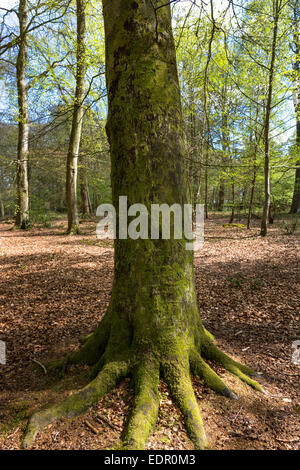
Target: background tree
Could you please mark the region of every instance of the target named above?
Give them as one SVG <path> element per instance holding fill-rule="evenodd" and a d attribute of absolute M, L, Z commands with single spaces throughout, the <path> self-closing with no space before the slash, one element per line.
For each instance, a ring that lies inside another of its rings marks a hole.
<path fill-rule="evenodd" d="M 26 75 L 27 49 L 27 40 L 28 19 L 27 4 L 26 0 L 20 0 L 18 13 L 20 34 L 19 35 L 19 43 L 16 70 L 17 78 L 18 100 L 18 144 L 17 177 L 17 196 L 16 219 L 16 226 L 25 230 L 29 224 L 29 200 L 28 177 L 28 161 L 29 149 L 28 140 L 29 136 L 28 121 L 28 105 Z"/>
<path fill-rule="evenodd" d="M 66 188 L 66 195 L 68 215 L 68 226 L 67 233 L 79 233 L 79 222 L 77 202 L 77 189 L 78 167 L 78 158 L 80 145 L 82 125 L 84 112 L 84 101 L 85 95 L 84 86 L 85 82 L 86 62 L 85 56 L 86 52 L 85 40 L 86 28 L 85 12 L 86 4 L 85 0 L 76 0 L 77 34 L 76 65 L 76 87 L 74 100 L 72 124 L 67 161 Z M 82 184 L 87 184 L 84 179 Z M 86 194 L 85 190 L 82 194 Z"/>
<path fill-rule="evenodd" d="M 300 38 L 299 33 L 300 11 L 300 4 L 299 0 L 295 0 L 295 1 L 291 3 L 292 9 L 292 21 L 294 34 L 293 41 L 293 47 L 295 56 L 294 65 L 294 72 L 293 76 L 294 88 L 294 104 L 296 116 L 296 151 L 299 156 L 300 152 Z M 300 161 L 298 158 L 296 162 L 298 167 L 295 172 L 295 183 L 293 196 L 292 203 L 290 211 L 293 215 L 300 211 Z"/>

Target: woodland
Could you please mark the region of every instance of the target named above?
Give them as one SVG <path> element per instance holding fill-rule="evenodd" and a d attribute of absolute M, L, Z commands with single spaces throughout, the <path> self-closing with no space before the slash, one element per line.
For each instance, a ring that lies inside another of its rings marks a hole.
<path fill-rule="evenodd" d="M 0 0 L 0 449 L 92 450 L 299 450 L 300 436 L 299 218 L 300 214 L 300 0 Z M 135 239 L 122 235 L 120 197 L 126 195 L 129 207 L 141 203 L 148 209 L 154 205 L 191 205 L 195 219 L 196 208 L 203 207 L 204 243 L 200 250 L 187 250 L 185 234 L 175 237 L 177 219 L 170 214 L 170 237 L 144 238 L 140 229 Z M 116 236 L 99 239 L 95 230 L 100 217 L 97 208 L 104 204 L 116 207 Z"/>

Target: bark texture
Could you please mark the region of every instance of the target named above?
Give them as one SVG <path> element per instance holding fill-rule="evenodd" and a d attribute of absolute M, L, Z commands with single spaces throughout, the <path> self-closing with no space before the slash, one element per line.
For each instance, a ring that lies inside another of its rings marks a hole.
<path fill-rule="evenodd" d="M 198 374 L 215 391 L 232 398 L 237 397 L 207 364 L 203 358 L 216 361 L 258 390 L 260 386 L 249 377 L 253 371 L 230 358 L 216 347 L 211 334 L 205 330 L 198 311 L 194 281 L 192 252 L 186 250 L 185 240 L 141 240 L 123 239 L 121 232 L 115 244 L 114 282 L 109 308 L 96 331 L 84 339 L 81 349 L 67 358 L 68 363 L 82 363 L 91 365 L 92 382 L 59 404 L 37 414 L 31 418 L 24 441 L 24 447 L 30 446 L 36 434 L 48 423 L 65 415 L 72 417 L 84 410 L 115 385 L 117 381 L 129 374 L 134 378 L 135 401 L 124 440 L 124 449 L 143 449 L 156 420 L 159 408 L 158 385 L 160 376 L 166 381 L 174 399 L 183 414 L 189 435 L 196 448 L 203 449 L 208 446 L 197 401 L 192 387 L 191 374 Z M 109 102 L 107 130 L 111 150 L 113 202 L 117 208 L 120 195 L 128 195 L 128 204 L 143 203 L 149 208 L 152 203 L 183 204 L 187 201 L 187 185 L 185 180 L 181 108 L 174 42 L 172 33 L 170 6 L 163 1 L 103 0 L 105 26 L 107 86 Z M 66 359 L 53 364 L 51 368 L 66 368 Z"/>
<path fill-rule="evenodd" d="M 26 74 L 27 52 L 27 25 L 28 21 L 27 0 L 20 0 L 18 13 L 20 33 L 19 42 L 19 47 L 16 66 L 16 71 L 18 98 L 18 138 L 17 161 L 17 192 L 16 215 L 16 220 L 15 224 L 17 228 L 26 229 L 29 225 L 29 195 L 28 172 L 29 140 L 28 109 Z"/>
<path fill-rule="evenodd" d="M 78 162 L 79 149 L 80 145 L 82 125 L 84 110 L 83 104 L 84 98 L 84 84 L 86 67 L 85 52 L 86 54 L 85 45 L 86 23 L 85 16 L 86 0 L 76 0 L 77 24 L 77 48 L 76 55 L 77 59 L 76 80 L 76 85 L 72 123 L 67 160 L 66 189 L 66 196 L 68 216 L 68 233 L 79 233 L 79 221 L 77 199 Z"/>
<path fill-rule="evenodd" d="M 295 0 L 293 7 L 293 16 L 294 38 L 295 55 L 294 72 L 294 103 L 296 115 L 296 147 L 299 156 L 300 152 L 300 53 L 299 32 L 300 10 L 300 4 L 299 0 Z M 294 190 L 291 208 L 289 213 L 296 214 L 300 212 L 300 159 L 298 159 L 297 164 L 298 167 L 295 172 L 295 181 Z"/>
<path fill-rule="evenodd" d="M 269 70 L 269 74 L 267 98 L 264 131 L 264 188 L 265 198 L 262 219 L 260 236 L 267 236 L 267 231 L 271 197 L 270 190 L 270 140 L 269 135 L 272 106 L 273 85 L 274 79 L 274 72 L 276 57 L 276 51 L 278 31 L 278 25 L 281 6 L 281 0 L 273 0 L 274 16 L 273 34 L 272 41 L 271 57 Z"/>
<path fill-rule="evenodd" d="M 89 193 L 88 182 L 87 177 L 86 170 L 84 166 L 82 166 L 79 171 L 80 175 L 80 183 L 81 203 L 81 210 L 82 214 L 87 216 L 91 215 L 92 210 L 91 205 Z"/>

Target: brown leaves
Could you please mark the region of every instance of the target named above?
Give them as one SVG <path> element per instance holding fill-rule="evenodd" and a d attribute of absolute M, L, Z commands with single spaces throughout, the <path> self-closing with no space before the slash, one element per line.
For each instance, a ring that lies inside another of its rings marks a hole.
<path fill-rule="evenodd" d="M 203 249 L 195 254 L 195 271 L 199 308 L 206 327 L 213 333 L 223 350 L 264 374 L 260 380 L 269 393 L 267 397 L 254 391 L 214 364 L 210 364 L 238 394 L 240 398 L 236 403 L 212 392 L 196 377 L 192 380 L 210 442 L 217 449 L 299 449 L 299 367 L 291 362 L 292 341 L 300 338 L 299 322 L 299 251 L 296 236 L 282 237 L 280 225 L 272 227 L 266 240 L 257 236 L 259 229 L 238 231 L 221 227 L 225 220 L 210 220 L 206 224 L 206 241 Z M 54 401 L 85 383 L 85 368 L 71 368 L 62 382 L 54 382 L 37 364 L 34 368 L 31 357 L 43 364 L 79 347 L 79 338 L 89 333 L 99 322 L 109 302 L 113 272 L 113 248 L 110 242 L 98 243 L 91 222 L 82 228 L 86 235 L 68 237 L 61 235 L 62 228 L 35 230 L 27 232 L 10 232 L 6 225 L 0 224 L 0 339 L 7 341 L 8 365 L 0 369 L 0 449 L 18 448 L 25 419 L 22 406 L 16 409 L 15 402 L 26 403 L 28 412 Z M 71 421 L 65 420 L 50 427 L 37 439 L 36 448 L 51 449 L 101 449 L 117 447 L 133 404 L 133 393 L 127 380 L 82 416 Z M 186 435 L 181 415 L 174 404 L 165 384 L 160 384 L 160 411 L 157 425 L 149 440 L 149 449 L 190 449 L 191 445 Z M 233 283 L 226 278 L 236 278 L 236 273 L 241 273 L 243 282 Z"/>

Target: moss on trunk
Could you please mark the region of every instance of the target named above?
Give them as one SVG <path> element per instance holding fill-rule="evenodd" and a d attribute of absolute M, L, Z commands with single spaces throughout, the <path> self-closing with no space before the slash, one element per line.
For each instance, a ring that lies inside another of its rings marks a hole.
<path fill-rule="evenodd" d="M 166 381 L 177 404 L 183 413 L 187 429 L 196 448 L 203 449 L 208 446 L 197 402 L 192 387 L 191 372 L 199 375 L 216 391 L 232 398 L 236 397 L 204 361 L 205 357 L 218 362 L 257 389 L 261 387 L 248 376 L 254 372 L 229 358 L 214 345 L 213 338 L 204 328 L 198 311 L 194 279 L 192 252 L 186 250 L 185 240 L 144 240 L 118 239 L 115 243 L 114 281 L 109 309 L 95 333 L 87 337 L 79 351 L 67 357 L 70 363 L 86 363 L 93 366 L 91 373 L 94 378 L 89 385 L 60 404 L 31 419 L 24 443 L 29 447 L 36 432 L 53 416 L 61 417 L 64 409 L 69 416 L 74 403 L 74 413 L 84 410 L 126 374 L 133 376 L 135 385 L 135 401 L 124 442 L 125 448 L 143 449 L 149 434 L 155 423 L 158 412 L 158 383 L 161 376 Z M 107 130 L 111 149 L 113 202 L 117 208 L 120 195 L 128 195 L 128 204 L 143 203 L 149 210 L 152 203 L 183 204 L 187 203 L 180 95 L 176 64 L 175 48 L 172 34 L 170 6 L 163 1 L 103 0 L 105 26 L 107 83 L 109 103 Z M 65 369 L 66 361 L 60 361 L 53 366 Z M 97 387 L 100 376 L 102 386 Z"/>

